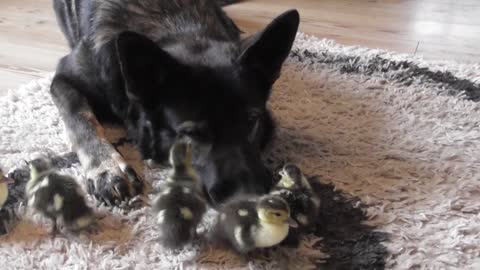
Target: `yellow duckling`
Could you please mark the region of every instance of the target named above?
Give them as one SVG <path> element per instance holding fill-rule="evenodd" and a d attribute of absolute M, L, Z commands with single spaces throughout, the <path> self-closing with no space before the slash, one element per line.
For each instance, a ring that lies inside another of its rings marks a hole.
<path fill-rule="evenodd" d="M 4 175 L 2 170 L 0 168 L 0 208 L 1 210 L 3 206 L 7 200 L 9 195 L 8 186 L 8 184 L 13 183 L 14 181 Z"/>
<path fill-rule="evenodd" d="M 213 233 L 213 237 L 217 237 L 219 241 L 224 242 L 235 250 L 240 253 L 246 253 L 258 248 L 263 248 L 275 246 L 281 242 L 287 237 L 290 225 L 295 228 L 296 224 L 290 217 L 290 210 L 288 205 L 281 197 L 268 195 L 258 198 L 244 198 L 234 199 L 221 208 L 219 217 Z"/>

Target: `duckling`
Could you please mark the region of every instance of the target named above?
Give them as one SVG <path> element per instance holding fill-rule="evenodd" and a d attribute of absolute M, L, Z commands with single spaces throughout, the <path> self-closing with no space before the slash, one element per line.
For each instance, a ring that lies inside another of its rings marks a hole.
<path fill-rule="evenodd" d="M 52 237 L 55 237 L 57 230 L 57 218 L 61 221 L 67 230 L 71 232 L 76 232 L 90 228 L 95 224 L 95 219 L 93 211 L 86 203 L 85 194 L 74 178 L 56 173 L 47 159 L 43 158 L 37 158 L 28 163 L 30 170 L 30 178 L 26 185 L 26 195 L 28 202 L 28 206 L 32 208 L 34 211 L 42 214 L 53 221 Z"/>
<path fill-rule="evenodd" d="M 155 218 L 160 231 L 160 240 L 165 247 L 172 249 L 176 249 L 180 248 L 192 240 L 196 237 L 196 230 L 206 210 L 206 202 L 199 186 L 200 182 L 196 172 L 192 166 L 192 153 L 191 144 L 183 142 L 177 142 L 171 147 L 169 159 L 172 167 L 172 171 L 165 184 L 161 186 L 152 204 L 152 212 Z"/>
<path fill-rule="evenodd" d="M 247 197 L 234 199 L 227 203 L 221 208 L 219 217 L 213 231 L 212 237 L 216 237 L 222 242 L 233 248 L 233 249 L 242 254 L 247 253 L 257 248 L 263 248 L 275 246 L 281 242 L 287 237 L 290 227 L 296 227 L 296 222 L 290 218 L 290 210 L 287 202 L 278 196 L 268 195 L 259 198 L 251 197 Z"/>
<path fill-rule="evenodd" d="M 300 169 L 295 164 L 286 164 L 279 173 L 281 177 L 280 181 L 278 182 L 271 192 L 271 194 L 282 197 L 290 206 L 292 218 L 299 224 L 299 229 L 307 231 L 313 229 L 312 225 L 316 220 L 320 206 L 320 200 L 313 190 L 310 184 Z"/>
<path fill-rule="evenodd" d="M 8 184 L 13 183 L 13 180 L 9 178 L 4 175 L 2 170 L 0 167 L 0 208 L 1 210 L 3 206 L 7 200 L 9 195 L 8 186 Z"/>

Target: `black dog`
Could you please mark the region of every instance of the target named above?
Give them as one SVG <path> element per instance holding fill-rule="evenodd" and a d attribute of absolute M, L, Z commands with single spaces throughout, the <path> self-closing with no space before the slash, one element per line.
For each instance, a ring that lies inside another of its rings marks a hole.
<path fill-rule="evenodd" d="M 299 14 L 294 10 L 281 14 L 262 32 L 244 39 L 240 39 L 240 31 L 215 0 L 54 0 L 54 6 L 59 24 L 71 48 L 70 54 L 61 59 L 51 86 L 51 94 L 66 127 L 67 133 L 85 171 L 88 181 L 88 190 L 98 199 L 112 204 L 143 192 L 143 183 L 134 171 L 105 139 L 100 121 L 113 120 L 125 125 L 144 158 L 161 163 L 167 159 L 170 146 L 179 137 L 187 137 L 193 142 L 194 164 L 204 181 L 204 186 L 213 203 L 219 203 L 235 193 L 265 193 L 271 185 L 271 174 L 262 163 L 260 157 L 261 150 L 272 137 L 274 125 L 266 106 L 272 85 L 278 77 L 284 60 L 288 56 L 298 28 Z"/>

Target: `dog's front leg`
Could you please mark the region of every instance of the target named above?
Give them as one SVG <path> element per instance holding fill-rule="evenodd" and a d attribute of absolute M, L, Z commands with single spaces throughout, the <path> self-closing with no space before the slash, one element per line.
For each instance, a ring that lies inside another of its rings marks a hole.
<path fill-rule="evenodd" d="M 104 131 L 91 109 L 86 99 L 69 81 L 67 77 L 60 75 L 56 75 L 53 80 L 51 87 L 51 94 L 55 104 L 58 109 L 65 126 L 67 135 L 72 144 L 72 148 L 77 154 L 86 174 L 88 192 L 96 197 L 99 201 L 107 203 L 108 205 L 117 204 L 127 199 L 142 193 L 143 189 L 143 183 L 132 168 L 127 164 L 121 156 L 107 140 L 104 135 Z"/>

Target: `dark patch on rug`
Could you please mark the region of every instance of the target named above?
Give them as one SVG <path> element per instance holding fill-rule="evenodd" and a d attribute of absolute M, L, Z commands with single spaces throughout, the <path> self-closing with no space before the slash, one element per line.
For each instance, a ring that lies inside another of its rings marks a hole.
<path fill-rule="evenodd" d="M 292 49 L 291 56 L 301 61 L 311 61 L 317 63 L 321 63 L 333 65 L 342 73 L 353 73 L 371 75 L 374 73 L 384 73 L 394 71 L 399 71 L 391 78 L 399 83 L 409 86 L 416 81 L 427 83 L 441 84 L 445 85 L 449 95 L 455 95 L 464 94 L 467 100 L 480 101 L 480 85 L 466 79 L 459 78 L 449 71 L 433 71 L 425 67 L 421 67 L 409 61 L 393 61 L 377 56 L 365 61 L 359 56 L 350 56 L 324 51 L 320 53 L 312 52 L 308 50 Z"/>
<path fill-rule="evenodd" d="M 378 269 L 385 269 L 385 261 L 388 254 L 387 250 L 383 243 L 388 240 L 388 234 L 386 233 L 375 231 L 375 227 L 365 225 L 361 223 L 368 218 L 362 210 L 362 206 L 358 198 L 350 198 L 335 189 L 333 185 L 323 184 L 315 177 L 311 179 L 312 186 L 320 197 L 321 201 L 321 208 L 316 229 L 315 234 L 323 239 L 319 244 L 324 252 L 330 256 L 325 263 L 319 264 L 319 269 L 331 269 L 342 270 L 353 269 L 357 270 Z M 357 204 L 361 205 L 358 208 L 353 206 Z"/>
<path fill-rule="evenodd" d="M 242 1 L 240 0 L 216 0 L 216 1 L 220 6 L 224 6 L 232 4 L 238 2 Z"/>

